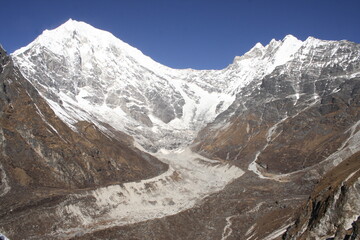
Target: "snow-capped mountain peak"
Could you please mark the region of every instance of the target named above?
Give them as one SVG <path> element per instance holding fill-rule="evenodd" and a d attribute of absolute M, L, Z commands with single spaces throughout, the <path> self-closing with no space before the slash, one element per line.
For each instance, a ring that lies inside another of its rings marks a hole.
<path fill-rule="evenodd" d="M 97 29 L 83 22 L 70 20 L 53 30 L 46 30 L 33 42 L 13 54 L 14 60 L 24 74 L 29 77 L 38 90 L 48 101 L 60 118 L 72 126 L 80 120 L 97 122 L 99 126 L 106 123 L 119 130 L 124 131 L 134 136 L 143 145 L 148 147 L 157 141 L 157 145 L 174 147 L 190 141 L 202 126 L 215 118 L 217 114 L 226 109 L 235 97 L 221 92 L 205 80 L 209 78 L 213 79 L 214 71 L 177 70 L 161 65 L 134 48 L 113 36 L 111 33 Z M 184 135 L 184 129 L 189 133 Z"/>
<path fill-rule="evenodd" d="M 93 58 L 96 53 L 97 60 L 105 61 L 108 57 L 109 50 L 118 56 L 124 58 L 129 58 L 146 67 L 153 68 L 165 67 L 151 59 L 151 58 L 145 55 L 139 50 L 117 38 L 110 32 L 98 29 L 84 22 L 70 19 L 69 20 L 55 29 L 51 30 L 46 30 L 33 42 L 27 46 L 15 51 L 13 55 L 19 55 L 28 49 L 33 48 L 37 45 L 40 45 L 50 50 L 55 54 L 64 56 L 65 57 L 75 58 L 77 53 L 82 57 L 88 57 Z"/>
<path fill-rule="evenodd" d="M 278 50 L 277 50 L 275 56 L 274 54 L 273 63 L 274 67 L 284 64 L 290 60 L 293 56 L 299 49 L 302 45 L 304 43 L 300 40 L 291 35 L 287 35 L 279 44 Z"/>
<path fill-rule="evenodd" d="M 28 77 L 39 91 L 47 100 L 59 117 L 72 126 L 77 122 L 82 120 L 94 122 L 105 131 L 104 123 L 108 124 L 114 128 L 132 135 L 144 147 L 154 150 L 164 147 L 171 148 L 189 144 L 194 138 L 199 130 L 212 121 L 232 104 L 238 91 L 253 81 L 257 81 L 265 75 L 270 73 L 278 66 L 289 62 L 304 43 L 289 34 L 281 41 L 272 40 L 266 47 L 259 42 L 248 52 L 242 56 L 235 58 L 233 63 L 223 70 L 212 70 L 172 69 L 154 61 L 140 51 L 117 38 L 109 32 L 97 29 L 86 23 L 71 19 L 54 30 L 45 30 L 35 41 L 13 53 L 13 57 L 23 74 Z"/>

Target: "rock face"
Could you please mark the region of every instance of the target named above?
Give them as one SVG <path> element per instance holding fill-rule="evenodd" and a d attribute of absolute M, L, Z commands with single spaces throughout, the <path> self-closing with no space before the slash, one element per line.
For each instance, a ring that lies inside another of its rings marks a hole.
<path fill-rule="evenodd" d="M 109 137 L 99 130 L 94 124 L 86 122 L 77 122 L 76 127 L 76 132 L 67 127 L 53 112 L 32 86 L 13 65 L 11 59 L 2 52 L 2 65 L 3 69 L 1 73 L 1 132 L 3 165 L 11 166 L 15 179 L 19 180 L 20 185 L 30 185 L 46 187 L 58 187 L 81 188 L 110 184 L 112 182 L 126 182 L 156 175 L 167 169 L 166 165 L 159 162 L 154 158 L 132 147 L 132 138 L 120 132 L 113 131 L 115 138 Z M 137 173 L 132 169 L 138 169 Z"/>
<path fill-rule="evenodd" d="M 356 132 L 359 119 L 359 88 L 360 52 L 359 45 L 345 41 L 337 42 L 321 41 L 309 37 L 294 55 L 292 60 L 285 64 L 276 68 L 272 73 L 254 81 L 239 91 L 233 104 L 214 121 L 202 130 L 195 141 L 194 149 L 208 155 L 236 162 L 240 166 L 248 166 L 250 162 L 256 161 L 255 167 L 272 174 L 285 174 L 313 166 L 325 159 L 340 148 L 350 136 Z"/>
<path fill-rule="evenodd" d="M 360 162 L 359 160 L 360 154 L 356 153 L 328 172 L 317 185 L 306 203 L 299 212 L 299 217 L 296 219 L 295 224 L 290 227 L 283 236 L 283 239 L 360 239 L 359 231 L 360 209 L 360 183 L 359 179 L 360 175 Z"/>
<path fill-rule="evenodd" d="M 220 70 L 171 69 L 156 62 L 109 33 L 96 29 L 85 23 L 70 20 L 55 30 L 46 31 L 30 44 L 12 54 L 11 59 L 1 48 L 0 65 L 1 150 L 0 167 L 0 231 L 13 239 L 230 239 L 357 239 L 359 235 L 359 219 L 360 81 L 360 45 L 346 41 L 325 41 L 311 38 L 301 41 L 290 35 L 280 41 L 272 40 L 266 47 L 259 43 L 243 56 L 237 57 L 227 68 Z"/>

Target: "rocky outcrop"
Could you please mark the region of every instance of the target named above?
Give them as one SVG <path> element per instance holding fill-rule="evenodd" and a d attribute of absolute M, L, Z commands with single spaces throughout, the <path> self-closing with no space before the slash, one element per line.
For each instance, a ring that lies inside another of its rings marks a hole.
<path fill-rule="evenodd" d="M 304 206 L 299 210 L 298 217 L 294 224 L 288 228 L 282 239 L 360 239 L 359 231 L 360 205 L 360 152 L 347 159 L 327 173 L 317 185 Z"/>

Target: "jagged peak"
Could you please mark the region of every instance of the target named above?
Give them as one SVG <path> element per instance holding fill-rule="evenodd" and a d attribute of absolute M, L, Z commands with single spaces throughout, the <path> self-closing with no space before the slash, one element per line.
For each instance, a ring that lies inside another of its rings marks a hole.
<path fill-rule="evenodd" d="M 234 61 L 233 59 L 233 64 L 245 59 L 247 59 L 261 56 L 262 55 L 265 48 L 260 42 L 258 42 L 247 52 L 244 55 L 240 56 L 235 56 Z"/>
<path fill-rule="evenodd" d="M 300 40 L 294 36 L 290 34 L 289 34 L 285 36 L 282 41 L 284 42 L 287 41 L 302 41 Z"/>
<path fill-rule="evenodd" d="M 304 41 L 304 45 L 307 45 L 309 47 L 313 46 L 314 47 L 321 45 L 332 44 L 337 44 L 337 45 L 341 43 L 354 44 L 354 42 L 347 40 L 325 40 L 321 39 L 311 36 L 310 36 Z M 356 42 L 355 44 L 357 44 Z"/>
<path fill-rule="evenodd" d="M 75 20 L 71 18 L 70 18 L 64 23 L 63 24 L 63 25 L 68 24 L 84 23 L 87 24 L 84 22 Z"/>
<path fill-rule="evenodd" d="M 312 36 L 310 36 L 304 41 L 308 42 L 313 41 L 317 41 L 320 40 Z"/>
<path fill-rule="evenodd" d="M 0 46 L 0 51 L 6 52 L 1 43 Z"/>
<path fill-rule="evenodd" d="M 300 47 L 303 43 L 304 42 L 300 40 L 292 35 L 289 34 L 288 36 L 287 34 L 281 42 L 281 48 L 289 48 L 293 49 L 293 48 L 295 49 Z"/>
<path fill-rule="evenodd" d="M 265 47 L 259 42 L 257 43 L 256 43 L 254 47 L 251 49 L 262 49 Z"/>
<path fill-rule="evenodd" d="M 330 44 L 333 43 L 339 42 L 340 41 L 323 40 L 317 38 L 312 36 L 309 36 L 304 42 L 304 46 L 307 48 L 314 48 L 321 45 L 326 45 L 330 43 Z"/>
<path fill-rule="evenodd" d="M 252 47 L 247 53 L 246 52 L 244 56 L 254 57 L 257 56 L 261 55 L 264 50 L 264 46 L 259 42 L 255 44 L 254 47 Z"/>
<path fill-rule="evenodd" d="M 281 40 L 277 40 L 273 38 L 273 40 L 272 38 L 268 45 L 266 45 L 266 47 L 278 45 L 281 43 Z"/>
<path fill-rule="evenodd" d="M 7 55 L 7 52 L 6 51 L 0 43 L 0 58 L 1 58 Z"/>
<path fill-rule="evenodd" d="M 302 43 L 304 42 L 300 40 L 294 36 L 290 34 L 286 35 L 282 40 L 277 40 L 273 38 L 269 43 L 269 44 L 264 47 L 267 48 L 281 45 L 285 43 Z"/>
<path fill-rule="evenodd" d="M 272 70 L 277 66 L 284 64 L 292 59 L 294 55 L 303 44 L 303 42 L 292 35 L 287 35 L 281 40 L 272 39 L 265 47 L 260 43 L 258 43 L 246 53 L 242 56 L 238 56 L 234 58 L 233 65 L 236 65 L 243 61 L 249 61 L 249 59 L 254 59 L 250 61 L 252 61 L 256 59 L 260 60 L 264 57 L 269 57 L 268 61 L 272 61 L 268 68 L 268 72 Z"/>
<path fill-rule="evenodd" d="M 271 51 L 275 49 L 278 51 L 282 52 L 291 50 L 291 48 L 298 49 L 298 48 L 303 42 L 294 36 L 290 34 L 288 34 L 281 40 L 272 39 L 269 43 L 269 44 L 265 46 L 263 45 L 259 42 L 254 45 L 249 51 L 242 56 L 236 56 L 234 59 L 233 63 L 249 58 L 260 57 L 267 51 Z"/>

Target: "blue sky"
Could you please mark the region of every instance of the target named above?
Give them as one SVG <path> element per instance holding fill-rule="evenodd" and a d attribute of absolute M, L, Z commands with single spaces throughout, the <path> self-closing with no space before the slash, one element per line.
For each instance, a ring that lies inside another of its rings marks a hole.
<path fill-rule="evenodd" d="M 230 64 L 236 55 L 242 55 L 258 42 L 265 45 L 272 39 L 283 39 L 287 34 L 291 34 L 302 40 L 312 36 L 323 39 L 336 40 L 346 39 L 360 44 L 360 0 L 354 0 L 218 0 L 93 0 L 13 0 L 9 1 L 0 0 L 1 11 L 0 16 L 1 26 L 0 33 L 0 42 L 7 51 L 11 52 L 29 43 L 37 37 L 43 30 L 55 28 L 70 18 L 86 22 L 98 28 L 112 32 L 116 36 L 161 63 L 174 68 L 219 69 L 223 68 Z"/>

